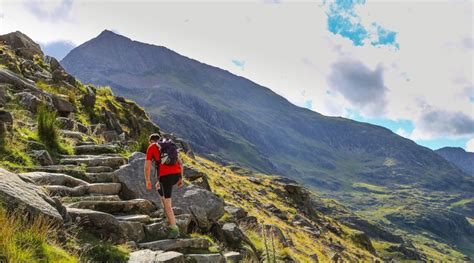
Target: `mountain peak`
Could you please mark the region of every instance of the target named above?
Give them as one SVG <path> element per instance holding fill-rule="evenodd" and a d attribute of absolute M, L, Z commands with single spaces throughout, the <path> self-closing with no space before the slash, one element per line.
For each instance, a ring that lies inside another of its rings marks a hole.
<path fill-rule="evenodd" d="M 463 148 L 459 147 L 451 147 L 447 146 L 449 147 L 444 147 L 436 150 L 436 152 L 440 151 L 444 151 L 459 152 L 466 153 L 466 152 Z"/>
<path fill-rule="evenodd" d="M 131 39 L 117 33 L 111 30 L 105 29 L 95 38 L 98 39 L 111 39 L 116 40 L 118 39 L 131 40 Z"/>

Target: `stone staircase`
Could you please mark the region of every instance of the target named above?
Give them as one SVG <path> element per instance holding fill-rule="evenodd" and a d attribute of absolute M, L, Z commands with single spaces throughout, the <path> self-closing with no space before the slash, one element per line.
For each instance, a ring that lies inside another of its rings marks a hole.
<path fill-rule="evenodd" d="M 73 222 L 103 238 L 116 243 L 127 242 L 137 250 L 132 252 L 129 262 L 183 262 L 187 261 L 198 262 L 239 262 L 240 254 L 236 252 L 222 253 L 214 253 L 206 252 L 212 244 L 209 240 L 202 238 L 192 238 L 166 239 L 168 232 L 167 224 L 162 209 L 158 210 L 153 203 L 148 200 L 142 199 L 122 200 L 120 196 L 122 184 L 114 182 L 114 171 L 129 161 L 117 153 L 120 149 L 119 145 L 109 144 L 98 145 L 90 142 L 85 144 L 81 143 L 75 146 L 76 155 L 62 155 L 58 165 L 43 166 L 28 168 L 29 172 L 19 175 L 25 180 L 29 180 L 46 188 L 51 196 L 58 198 L 66 208 Z M 185 237 L 192 218 L 190 214 L 180 214 L 176 211 L 177 224 Z M 137 176 L 137 183 L 141 183 L 142 176 L 141 174 Z M 195 254 L 197 250 L 205 254 Z"/>

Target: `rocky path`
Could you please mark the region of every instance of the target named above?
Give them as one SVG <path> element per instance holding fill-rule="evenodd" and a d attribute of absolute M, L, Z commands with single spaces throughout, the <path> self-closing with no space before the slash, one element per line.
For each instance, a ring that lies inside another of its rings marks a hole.
<path fill-rule="evenodd" d="M 157 207 L 151 201 L 144 199 L 121 199 L 122 184 L 117 182 L 114 177 L 114 171 L 129 161 L 117 153 L 121 146 L 113 144 L 98 145 L 90 143 L 80 143 L 75 148 L 76 155 L 62 155 L 58 165 L 49 165 L 30 168 L 28 172 L 19 175 L 25 180 L 31 181 L 46 188 L 51 196 L 57 197 L 66 208 L 71 222 L 78 225 L 104 239 L 117 243 L 128 243 L 135 251 L 131 253 L 129 262 L 185 262 L 186 260 L 194 262 L 238 262 L 241 257 L 238 252 L 216 253 L 210 253 L 208 249 L 213 245 L 208 239 L 187 237 L 189 227 L 192 220 L 192 216 L 175 209 L 176 218 L 183 237 L 179 239 L 167 239 L 167 223 L 161 207 Z M 141 174 L 137 174 L 137 184 L 141 184 L 143 179 Z"/>

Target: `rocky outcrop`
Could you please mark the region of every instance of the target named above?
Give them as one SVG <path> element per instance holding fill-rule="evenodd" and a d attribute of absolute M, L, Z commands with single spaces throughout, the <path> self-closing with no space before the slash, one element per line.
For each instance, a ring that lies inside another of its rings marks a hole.
<path fill-rule="evenodd" d="M 158 206 L 161 206 L 161 202 L 159 199 L 159 195 L 153 190 L 146 190 L 143 171 L 145 161 L 144 154 L 135 153 L 128 164 L 123 166 L 118 170 L 114 172 L 115 180 L 121 183 L 123 187 L 121 195 L 124 199 L 128 199 L 141 198 L 150 200 Z M 208 220 L 215 221 L 221 217 L 224 213 L 224 201 L 211 192 L 191 185 L 180 188 L 175 187 L 173 191 L 173 205 L 180 208 L 187 213 L 191 214 L 193 210 L 189 207 L 198 207 L 203 210 Z M 156 180 L 155 179 L 152 175 L 152 180 Z"/>
<path fill-rule="evenodd" d="M 3 42 L 8 45 L 19 55 L 29 60 L 33 60 L 34 56 L 36 55 L 42 58 L 44 54 L 43 53 L 39 45 L 26 35 L 18 31 L 3 35 L 0 35 L 0 42 Z"/>
<path fill-rule="evenodd" d="M 34 217 L 40 216 L 44 216 L 55 223 L 59 223 L 63 222 L 63 218 L 56 208 L 54 207 L 55 201 L 46 195 L 41 188 L 33 184 L 27 183 L 21 179 L 17 174 L 12 173 L 0 168 L 0 202 L 8 209 L 17 211 L 22 210 Z"/>
<path fill-rule="evenodd" d="M 118 220 L 113 216 L 109 214 L 97 211 L 87 209 L 67 208 L 67 210 L 71 217 L 74 223 L 76 223 L 87 231 L 95 235 L 104 240 L 109 240 L 115 243 L 123 243 L 126 239 L 126 235 L 123 231 Z"/>

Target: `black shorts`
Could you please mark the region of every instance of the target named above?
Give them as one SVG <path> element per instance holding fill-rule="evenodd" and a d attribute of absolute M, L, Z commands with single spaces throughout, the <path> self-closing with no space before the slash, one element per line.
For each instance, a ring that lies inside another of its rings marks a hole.
<path fill-rule="evenodd" d="M 168 174 L 170 175 L 160 176 L 159 178 L 160 188 L 158 191 L 159 195 L 163 197 L 163 192 L 165 198 L 171 198 L 172 191 L 173 185 L 177 184 L 177 183 L 181 177 L 181 174 Z"/>

